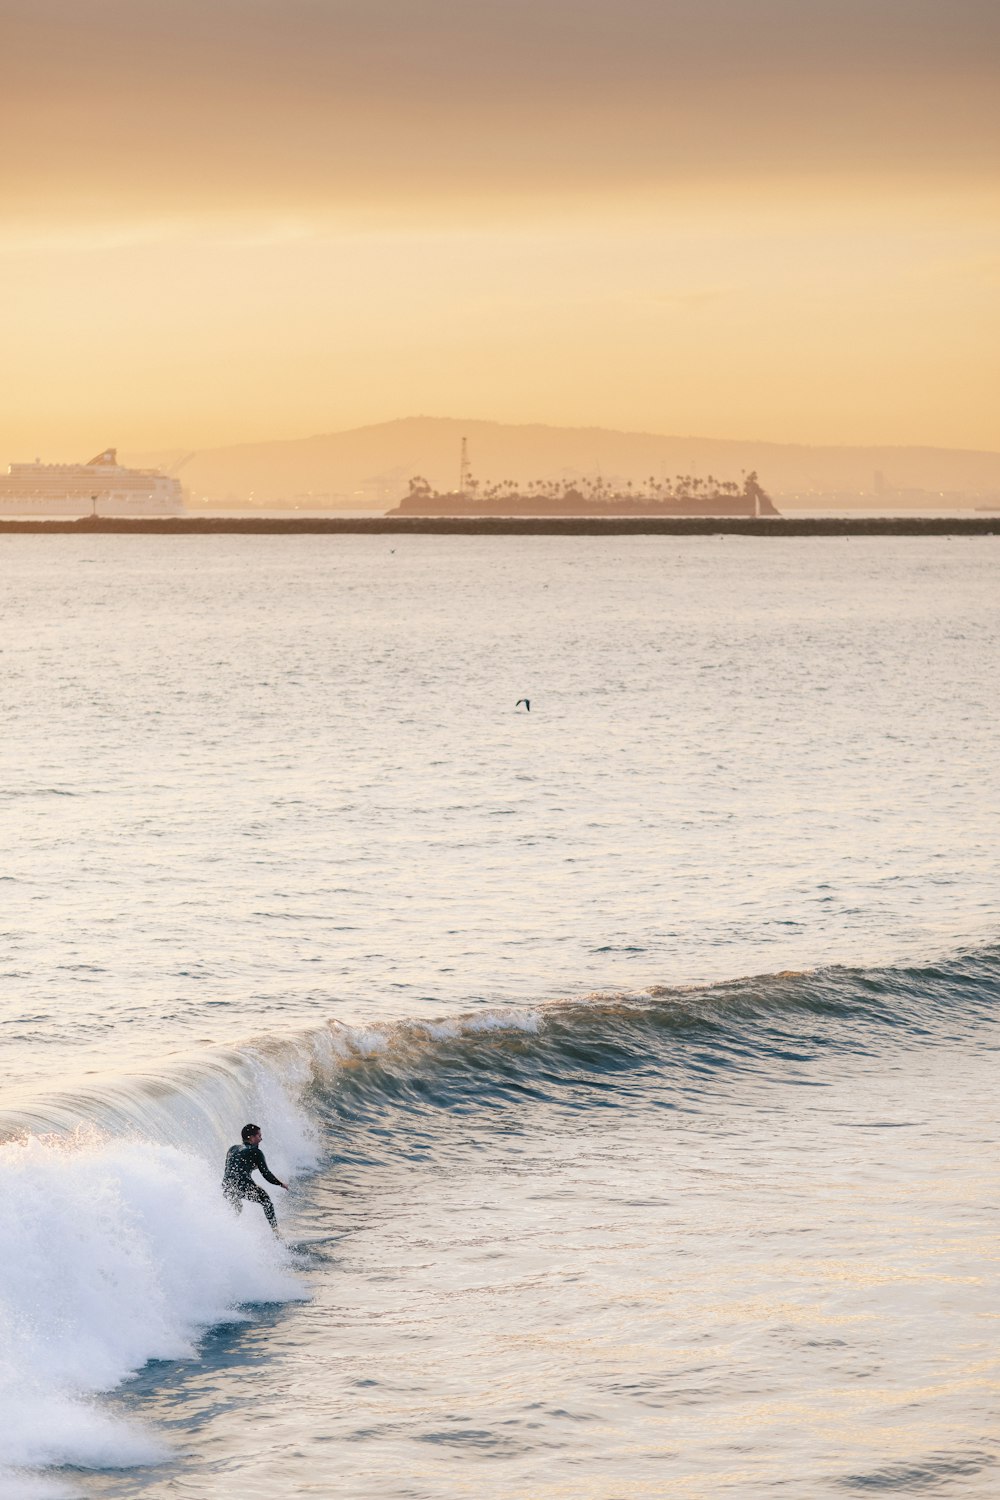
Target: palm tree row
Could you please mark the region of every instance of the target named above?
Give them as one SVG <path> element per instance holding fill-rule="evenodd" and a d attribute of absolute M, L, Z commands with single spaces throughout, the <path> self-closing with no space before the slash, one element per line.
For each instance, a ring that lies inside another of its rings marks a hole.
<path fill-rule="evenodd" d="M 528 497 L 558 501 L 582 500 L 616 503 L 629 501 L 735 497 L 741 494 L 752 499 L 759 488 L 756 471 L 751 471 L 744 479 L 742 487 L 733 481 L 719 481 L 714 476 L 678 475 L 673 479 L 648 476 L 638 490 L 630 479 L 621 488 L 621 481 L 608 481 L 601 477 L 576 479 L 570 482 L 562 480 L 536 479 L 523 486 L 515 479 L 505 479 L 484 484 L 468 475 L 462 498 L 484 504 L 519 497 Z M 428 480 L 420 475 L 409 480 L 409 498 L 417 500 L 442 499 L 447 496 L 432 488 Z M 457 492 L 446 492 L 453 499 Z"/>

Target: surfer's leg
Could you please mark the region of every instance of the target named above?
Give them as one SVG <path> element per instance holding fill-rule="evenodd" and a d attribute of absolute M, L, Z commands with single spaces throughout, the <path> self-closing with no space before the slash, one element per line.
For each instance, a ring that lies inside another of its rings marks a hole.
<path fill-rule="evenodd" d="M 249 1200 L 260 1204 L 274 1233 L 278 1234 L 278 1228 L 276 1216 L 272 1201 L 269 1195 L 261 1188 L 254 1183 L 246 1195 Z"/>

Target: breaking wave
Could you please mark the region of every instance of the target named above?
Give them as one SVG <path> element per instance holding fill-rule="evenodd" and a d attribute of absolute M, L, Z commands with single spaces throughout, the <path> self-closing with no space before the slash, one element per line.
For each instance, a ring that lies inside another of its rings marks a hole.
<path fill-rule="evenodd" d="M 264 1122 L 269 1160 L 279 1176 L 296 1175 L 307 1193 L 309 1170 L 336 1153 L 349 1151 L 353 1124 L 378 1118 L 391 1133 L 394 1117 L 549 1101 L 582 1111 L 591 1105 L 627 1107 L 633 1087 L 654 1072 L 664 1100 L 692 1110 L 721 1088 L 788 1074 L 836 1051 L 865 1052 L 958 1040 L 997 1020 L 1000 991 L 1000 947 L 921 967 L 777 974 L 704 987 L 668 988 L 549 1001 L 525 1008 L 485 1008 L 431 1022 L 416 1019 L 351 1026 L 336 1020 L 293 1036 L 257 1039 L 234 1049 L 209 1051 L 189 1064 L 44 1100 L 0 1120 L 0 1180 L 5 1208 L 0 1224 L 2 1352 L 0 1356 L 0 1498 L 72 1494 L 37 1471 L 59 1465 L 105 1468 L 156 1462 L 165 1455 L 158 1441 L 103 1409 L 99 1399 L 151 1360 L 192 1358 L 207 1327 L 252 1315 L 252 1305 L 304 1297 L 308 1291 L 289 1254 L 272 1239 L 260 1214 L 232 1215 L 219 1193 L 220 1160 L 246 1118 Z"/>

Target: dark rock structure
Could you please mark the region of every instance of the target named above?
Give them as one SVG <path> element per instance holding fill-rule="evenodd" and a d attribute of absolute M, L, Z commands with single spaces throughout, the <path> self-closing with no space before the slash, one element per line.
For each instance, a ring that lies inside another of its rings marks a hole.
<path fill-rule="evenodd" d="M 391 515 L 383 517 L 296 516 L 287 518 L 238 516 L 123 519 L 89 516 L 77 521 L 0 521 L 0 536 L 7 534 L 226 535 L 447 535 L 492 536 L 515 535 L 605 537 L 623 535 L 677 536 L 724 535 L 757 538 L 895 536 L 1000 536 L 1000 517 L 978 515 L 962 518 L 925 516 L 901 517 L 742 518 L 652 517 L 599 518 L 421 517 Z"/>

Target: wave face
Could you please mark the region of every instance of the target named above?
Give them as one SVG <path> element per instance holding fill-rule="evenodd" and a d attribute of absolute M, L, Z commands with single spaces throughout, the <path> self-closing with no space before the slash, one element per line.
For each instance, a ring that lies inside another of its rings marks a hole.
<path fill-rule="evenodd" d="M 335 1070 L 317 1086 L 314 1103 L 332 1110 L 340 1121 L 382 1116 L 387 1108 L 456 1110 L 502 1099 L 569 1101 L 570 1090 L 582 1085 L 579 1107 L 627 1102 L 632 1085 L 651 1072 L 677 1107 L 695 1108 L 722 1090 L 788 1073 L 791 1068 L 840 1053 L 866 1053 L 957 1040 L 996 1020 L 1000 991 L 1000 949 L 988 949 L 935 965 L 864 970 L 836 967 L 805 973 L 787 972 L 698 987 L 658 987 L 639 993 L 604 993 L 515 1010 L 487 1009 L 433 1023 L 413 1021 L 353 1028 L 334 1024 L 330 1031 Z"/>
<path fill-rule="evenodd" d="M 0 1312 L 5 1334 L 0 1366 L 0 1496 L 68 1493 L 36 1472 L 48 1466 L 114 1467 L 157 1462 L 163 1445 L 104 1411 L 96 1400 L 150 1360 L 192 1358 L 204 1329 L 248 1315 L 247 1305 L 304 1297 L 304 1281 L 255 1211 L 234 1218 L 218 1192 L 222 1156 L 246 1117 L 262 1119 L 269 1159 L 277 1173 L 304 1176 L 330 1154 L 373 1160 L 375 1138 L 391 1153 L 394 1121 L 419 1114 L 433 1142 L 434 1118 L 503 1102 L 530 1110 L 539 1099 L 579 1110 L 628 1106 L 647 1076 L 656 1074 L 661 1100 L 694 1112 L 729 1090 L 738 1091 L 845 1052 L 867 1054 L 960 1041 L 995 1023 L 1000 995 L 1000 947 L 924 967 L 779 974 L 699 988 L 594 995 L 515 1010 L 484 1009 L 430 1023 L 412 1020 L 352 1027 L 337 1021 L 291 1037 L 261 1039 L 171 1070 L 46 1100 L 3 1121 L 0 1174 L 5 1212 L 0 1221 Z"/>

